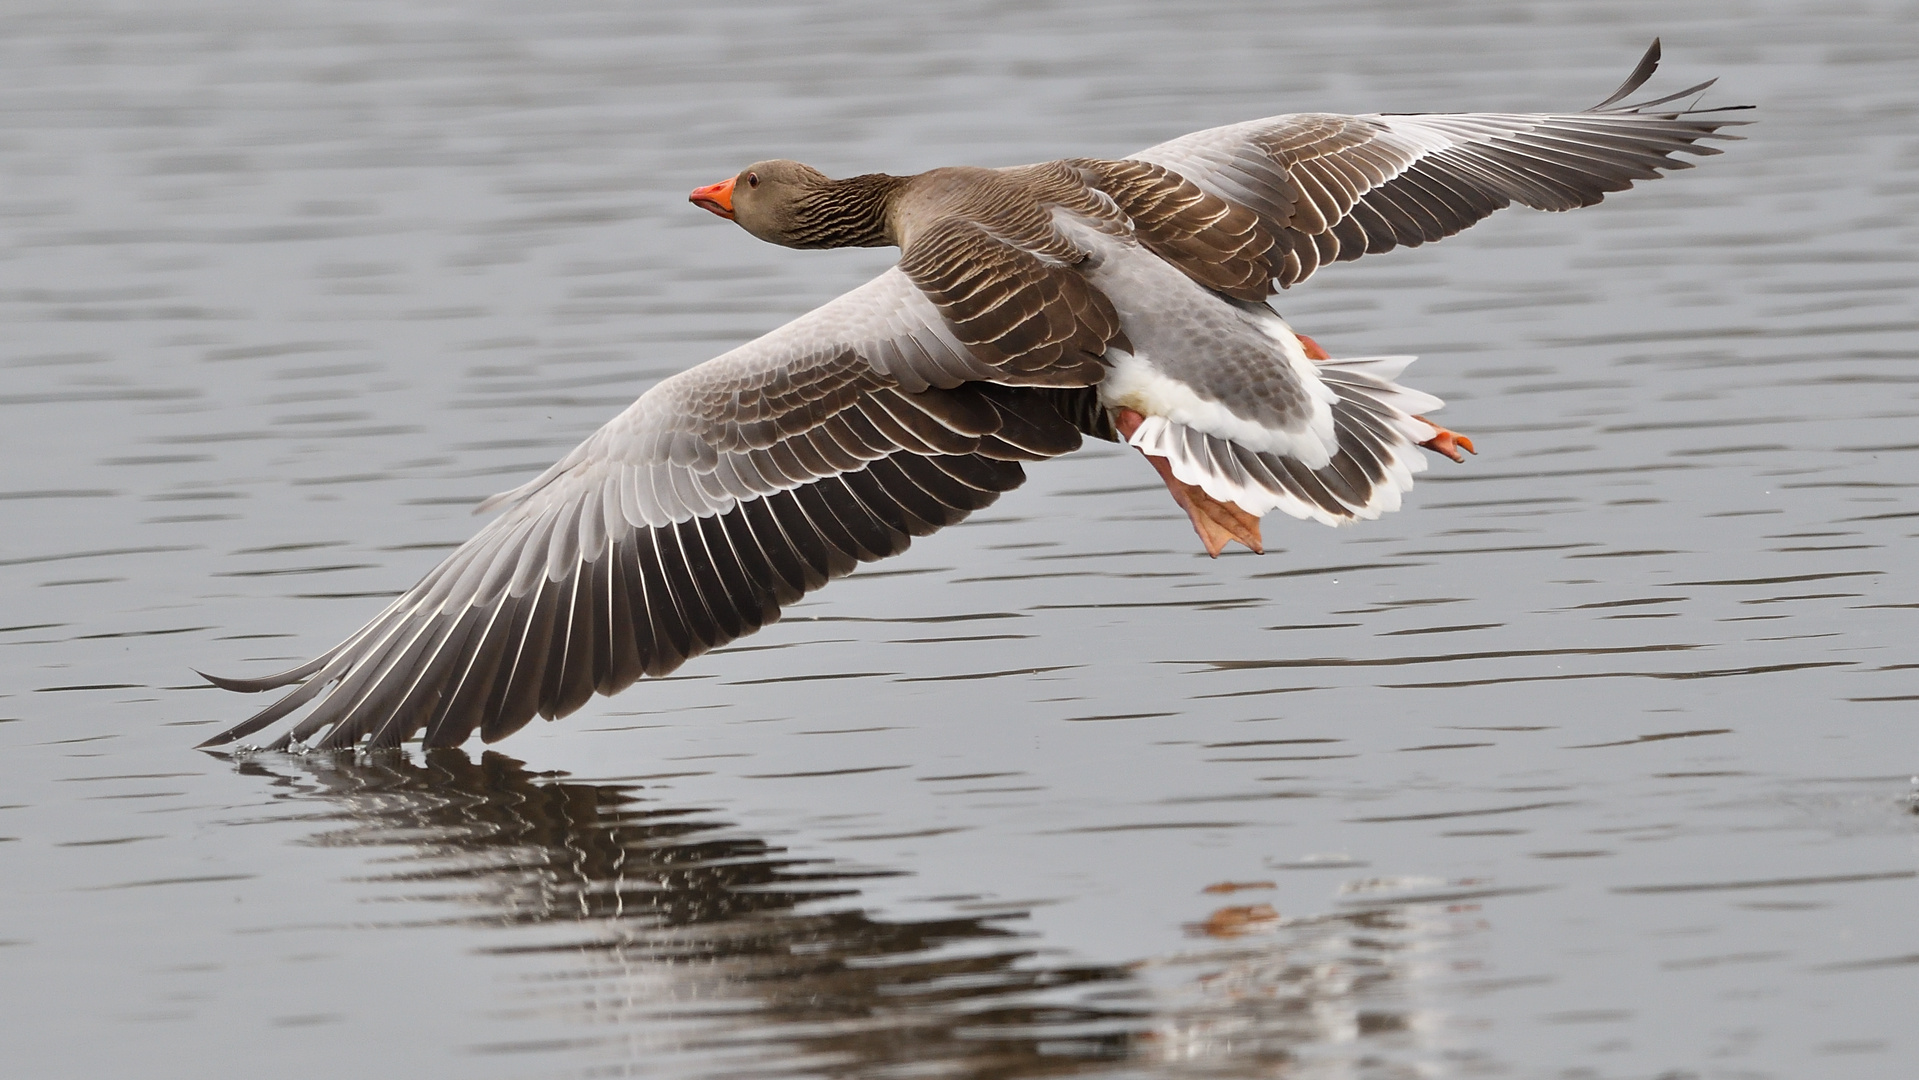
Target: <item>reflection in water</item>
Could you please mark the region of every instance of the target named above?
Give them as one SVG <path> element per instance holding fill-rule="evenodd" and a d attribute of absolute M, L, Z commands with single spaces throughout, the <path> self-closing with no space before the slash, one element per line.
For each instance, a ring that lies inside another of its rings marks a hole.
<path fill-rule="evenodd" d="M 1172 989 L 1158 996 L 1150 1033 L 1135 1041 L 1136 1056 L 1161 1062 L 1172 1075 L 1202 1077 L 1279 1076 L 1294 1080 L 1322 1077 L 1411 1078 L 1493 1066 L 1484 1050 L 1449 1044 L 1456 1038 L 1445 1010 L 1419 1002 L 1416 992 L 1432 981 L 1435 947 L 1484 929 L 1473 905 L 1385 905 L 1302 919 L 1283 919 L 1266 904 L 1223 907 L 1193 929 L 1195 934 L 1232 940 L 1232 944 L 1150 962 L 1170 976 Z"/>
<path fill-rule="evenodd" d="M 342 805 L 344 826 L 316 837 L 319 844 L 409 848 L 405 868 L 378 876 L 384 882 L 468 888 L 409 899 L 458 899 L 474 907 L 473 923 L 505 925 L 576 922 L 594 926 L 575 941 L 501 949 L 506 955 L 566 957 L 565 978 L 540 963 L 539 1006 L 599 1028 L 584 1043 L 657 1055 L 683 1049 L 728 1056 L 730 1047 L 758 1062 L 752 1071 L 862 1075 L 937 1061 L 941 1075 L 1025 1077 L 1075 1071 L 1124 1054 L 1141 1010 L 1079 1003 L 1100 983 L 1122 991 L 1130 979 L 1124 969 L 1038 962 L 1031 947 L 1002 923 L 1020 912 L 922 921 L 876 921 L 852 906 L 859 880 L 876 872 L 793 858 L 762 840 L 744 836 L 705 810 L 661 805 L 636 784 L 584 784 L 526 770 L 519 762 L 489 751 L 476 763 L 459 750 L 432 750 L 421 765 L 399 753 L 254 758 L 241 767 Z"/>
<path fill-rule="evenodd" d="M 1202 902 L 1191 934 L 1207 942 L 1190 953 L 1121 965 L 1075 964 L 1040 954 L 1006 923 L 1026 915 L 1017 909 L 918 921 L 873 919 L 857 907 L 860 880 L 889 872 L 797 858 L 720 820 L 710 810 L 664 805 L 637 783 L 580 784 L 489 751 L 477 761 L 451 749 L 352 755 L 259 756 L 241 761 L 242 772 L 270 778 L 295 798 L 337 803 L 315 845 L 404 849 L 371 879 L 408 887 L 391 899 L 458 904 L 472 913 L 452 920 L 481 928 L 583 923 L 579 936 L 509 941 L 489 951 L 530 969 L 517 981 L 536 1014 L 564 1018 L 569 1037 L 522 1039 L 516 1027 L 480 1051 L 586 1052 L 598 1060 L 626 1058 L 651 1075 L 665 1055 L 693 1053 L 685 1066 L 704 1075 L 930 1075 L 1003 1078 L 1111 1071 L 1179 1075 L 1318 1075 L 1397 1076 L 1431 1056 L 1432 1021 L 1409 1006 L 1409 960 L 1427 939 L 1454 936 L 1458 929 L 1420 922 L 1421 907 L 1382 907 L 1292 920 L 1265 904 Z"/>

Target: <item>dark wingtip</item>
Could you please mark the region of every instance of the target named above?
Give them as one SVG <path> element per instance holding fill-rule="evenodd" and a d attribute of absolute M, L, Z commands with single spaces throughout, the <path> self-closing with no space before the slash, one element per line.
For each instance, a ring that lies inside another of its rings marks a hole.
<path fill-rule="evenodd" d="M 1600 111 L 1619 102 L 1640 88 L 1656 72 L 1661 56 L 1661 41 L 1656 37 L 1633 71 L 1615 92 L 1606 99 L 1591 107 L 1588 111 Z"/>
<path fill-rule="evenodd" d="M 1667 112 L 1648 113 L 1656 107 L 1701 94 L 1717 82 L 1715 78 L 1657 98 L 1626 104 L 1620 104 L 1645 84 L 1657 70 L 1661 55 L 1661 42 L 1656 37 L 1632 73 L 1610 97 L 1585 111 L 1589 113 L 1602 112 L 1614 115 L 1645 114 L 1666 119 L 1691 118 L 1713 114 L 1754 109 L 1751 105 L 1722 106 L 1708 109 L 1698 108 L 1680 108 Z M 1718 127 L 1743 125 L 1752 121 L 1711 120 L 1710 137 L 1732 139 L 1738 136 L 1711 134 Z M 1717 152 L 1700 148 L 1699 152 Z"/>
<path fill-rule="evenodd" d="M 291 669 L 263 677 L 251 679 L 232 678 L 212 675 L 194 668 L 195 673 L 216 687 L 234 692 L 255 693 L 290 686 L 308 678 L 339 652 L 340 646 Z"/>
<path fill-rule="evenodd" d="M 1717 77 L 1656 99 L 1636 103 L 1628 108 L 1634 111 L 1641 111 L 1680 99 L 1698 94 L 1713 86 L 1717 81 Z"/>
<path fill-rule="evenodd" d="M 246 693 L 254 693 L 274 688 L 275 684 L 265 680 L 232 678 L 218 676 L 196 669 L 190 669 L 213 686 L 230 691 Z"/>
<path fill-rule="evenodd" d="M 330 679 L 323 678 L 310 680 L 281 697 L 254 715 L 200 744 L 200 748 L 221 745 L 263 729 L 292 713 L 316 696 L 330 684 Z M 240 682 L 240 689 L 272 688 L 275 684 L 264 680 L 266 687 L 255 687 L 243 680 L 220 680 L 204 675 L 216 685 L 223 685 L 227 682 Z M 272 677 L 282 679 L 285 675 Z"/>

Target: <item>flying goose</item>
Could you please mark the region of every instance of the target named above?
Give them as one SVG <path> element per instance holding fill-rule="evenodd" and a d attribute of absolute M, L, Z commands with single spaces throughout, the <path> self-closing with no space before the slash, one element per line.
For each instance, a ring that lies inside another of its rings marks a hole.
<path fill-rule="evenodd" d="M 1394 510 L 1425 462 L 1422 445 L 1462 461 L 1470 442 L 1424 419 L 1442 402 L 1394 382 L 1411 357 L 1333 360 L 1265 303 L 1328 263 L 1445 238 L 1515 201 L 1542 210 L 1572 210 L 1711 153 L 1726 110 L 1657 109 L 1712 84 L 1636 104 L 1619 104 L 1652 76 L 1660 54 L 1657 40 L 1618 92 L 1585 112 L 1550 114 L 1288 114 L 1199 131 L 1117 159 L 1075 158 L 1009 168 L 942 168 L 912 176 L 870 174 L 836 181 L 797 161 L 761 161 L 689 198 L 762 239 L 788 247 L 898 246 L 897 266 L 764 336 L 661 382 L 540 476 L 479 506 L 505 510 L 349 639 L 304 664 L 261 679 L 206 677 L 229 691 L 293 690 L 203 746 L 231 743 L 311 706 L 272 746 L 395 746 L 421 733 L 427 747 L 503 739 L 539 714 L 553 719 L 762 627 L 807 593 L 983 507 L 1024 481 L 1023 463 L 1070 453 L 1088 436 L 1132 444 L 1153 464 L 1212 555 L 1232 539 L 1260 551 L 1259 518 L 1272 510 L 1336 525 Z"/>

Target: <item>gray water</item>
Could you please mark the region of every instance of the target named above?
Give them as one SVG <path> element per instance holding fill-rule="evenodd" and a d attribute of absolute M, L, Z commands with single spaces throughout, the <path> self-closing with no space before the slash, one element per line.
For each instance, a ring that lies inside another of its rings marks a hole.
<path fill-rule="evenodd" d="M 9 1077 L 1111 1076 L 1791 1078 L 1919 1076 L 1919 826 L 1914 465 L 1919 465 L 1919 8 L 1897 3 L 838 4 L 95 2 L 8 5 L 0 59 L 0 1058 Z M 1607 95 L 1655 33 L 1665 38 L 1668 90 L 1719 75 L 1707 104 L 1757 103 L 1761 122 L 1721 158 L 1569 216 L 1508 211 L 1445 243 L 1337 266 L 1278 299 L 1283 314 L 1338 354 L 1420 353 L 1408 375 L 1482 451 L 1462 467 L 1437 460 L 1397 515 L 1341 531 L 1274 518 L 1267 555 L 1208 559 L 1144 462 L 1105 444 L 1045 465 L 991 509 L 799 604 L 774 628 L 488 751 L 234 758 L 189 749 L 257 705 L 199 684 L 191 669 L 258 674 L 332 645 L 476 528 L 470 505 L 542 468 L 645 388 L 866 280 L 890 253 L 780 251 L 685 204 L 685 192 L 761 157 L 797 156 L 836 174 L 1123 153 L 1195 128 L 1287 110 L 1576 109 Z"/>

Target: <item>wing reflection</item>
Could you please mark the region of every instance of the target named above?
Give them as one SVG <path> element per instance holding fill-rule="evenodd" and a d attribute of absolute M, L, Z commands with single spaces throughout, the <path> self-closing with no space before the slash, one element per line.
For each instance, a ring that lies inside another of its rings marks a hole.
<path fill-rule="evenodd" d="M 872 919 L 856 907 L 860 881 L 882 872 L 794 858 L 702 809 L 665 805 L 637 784 L 589 784 L 529 771 L 518 761 L 490 751 L 476 762 L 459 750 L 432 750 L 419 759 L 404 754 L 260 756 L 239 766 L 304 796 L 337 803 L 339 823 L 312 843 L 402 849 L 373 880 L 407 886 L 405 900 L 455 901 L 472 911 L 463 920 L 477 925 L 591 924 L 590 933 L 560 942 L 503 943 L 498 954 L 563 961 L 565 978 L 554 977 L 555 963 L 533 963 L 539 1008 L 593 1024 L 587 1039 L 566 1039 L 566 1049 L 597 1043 L 613 1053 L 698 1053 L 713 1073 L 867 1075 L 936 1066 L 940 1075 L 1016 1077 L 1057 1076 L 1125 1055 L 1142 1015 L 1137 1007 L 1088 1005 L 1088 998 L 1132 996 L 1133 982 L 1125 967 L 1064 964 L 1036 954 L 1033 941 L 1002 925 L 1022 912 L 918 921 Z"/>
<path fill-rule="evenodd" d="M 447 749 L 423 754 L 260 756 L 239 765 L 302 798 L 332 803 L 312 844 L 382 849 L 373 880 L 399 886 L 395 901 L 432 901 L 474 926 L 580 928 L 574 933 L 506 933 L 491 951 L 523 970 L 509 973 L 516 1014 L 554 1017 L 580 1037 L 478 1046 L 477 1051 L 576 1053 L 665 1067 L 676 1075 L 954 1076 L 999 1080 L 1097 1072 L 1178 1076 L 1275 1075 L 1410 1075 L 1440 1059 L 1434 1033 L 1452 1026 L 1432 1002 L 1434 953 L 1484 926 L 1457 905 L 1415 903 L 1292 919 L 1259 902 L 1220 908 L 1196 894 L 1194 935 L 1210 943 L 1183 954 L 1112 966 L 1068 963 L 1005 925 L 1022 911 L 918 921 L 873 918 L 858 907 L 862 881 L 889 872 L 796 858 L 703 809 L 669 805 L 638 783 L 585 783 L 531 771 L 509 757 Z"/>

